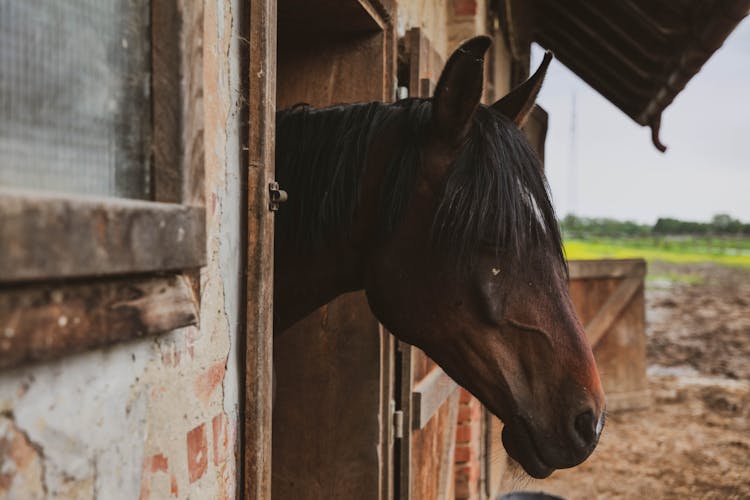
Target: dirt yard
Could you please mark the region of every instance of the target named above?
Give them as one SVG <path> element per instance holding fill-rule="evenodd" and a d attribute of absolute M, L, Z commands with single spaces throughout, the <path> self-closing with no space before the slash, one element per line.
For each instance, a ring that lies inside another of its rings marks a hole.
<path fill-rule="evenodd" d="M 558 471 L 548 480 L 538 481 L 516 477 L 504 482 L 513 489 L 543 491 L 571 499 L 617 498 L 650 499 L 750 499 L 750 271 L 707 264 L 698 265 L 655 264 L 650 266 L 646 292 L 649 378 L 652 400 L 650 409 L 610 414 L 598 448 L 589 460 L 574 470 Z"/>

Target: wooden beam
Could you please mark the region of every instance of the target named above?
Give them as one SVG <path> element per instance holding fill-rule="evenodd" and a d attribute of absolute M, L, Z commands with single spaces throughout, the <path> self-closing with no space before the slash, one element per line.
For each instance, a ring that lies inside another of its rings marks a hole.
<path fill-rule="evenodd" d="M 256 0 L 249 3 L 249 62 L 247 96 L 249 119 L 247 197 L 247 233 L 246 326 L 243 433 L 241 447 L 244 500 L 264 500 L 272 498 L 272 423 L 273 319 L 274 219 L 269 207 L 269 183 L 274 180 L 277 53 L 277 0 Z"/>
<path fill-rule="evenodd" d="M 63 284 L 38 284 L 0 288 L 0 369 L 56 358 L 121 341 L 168 331 L 197 323 L 198 319 L 197 302 L 185 278 L 179 275 L 152 278 L 91 281 Z"/>
<path fill-rule="evenodd" d="M 403 434 L 399 442 L 400 466 L 397 471 L 399 486 L 397 492 L 397 500 L 412 500 L 411 489 L 411 482 L 413 474 L 412 465 L 412 425 L 408 424 L 413 421 L 413 402 L 412 391 L 414 379 L 414 355 L 417 348 L 401 341 L 397 341 L 397 358 L 400 362 L 400 387 L 397 388 L 400 401 L 400 409 L 403 413 Z"/>
<path fill-rule="evenodd" d="M 0 256 L 0 283 L 34 280 L 46 280 L 187 269 L 204 266 L 206 255 L 204 209 L 199 207 L 121 199 L 58 195 L 44 192 L 0 189 L 0 241 L 2 245 Z"/>
<path fill-rule="evenodd" d="M 569 275 L 571 280 L 589 279 L 600 278 L 644 277 L 646 273 L 646 262 L 642 259 L 597 259 L 595 260 L 574 260 L 568 261 Z"/>
<path fill-rule="evenodd" d="M 596 314 L 586 326 L 585 329 L 587 337 L 592 347 L 596 345 L 613 324 L 617 318 L 632 299 L 636 293 L 643 285 L 643 276 L 637 276 L 635 277 L 630 277 L 622 281 Z"/>
<path fill-rule="evenodd" d="M 536 36 L 536 42 L 546 49 L 555 51 L 555 58 L 567 67 L 602 95 L 634 120 L 637 120 L 638 114 L 642 108 L 642 104 L 622 89 L 611 86 L 609 81 L 601 75 L 591 70 L 591 68 L 576 58 L 575 53 L 550 34 L 540 31 Z"/>
<path fill-rule="evenodd" d="M 380 343 L 380 415 L 381 427 L 379 447 L 380 473 L 380 500 L 394 500 L 394 450 L 395 428 L 394 421 L 395 403 L 394 398 L 396 389 L 395 384 L 395 359 L 396 339 L 383 325 L 378 324 Z"/>
<path fill-rule="evenodd" d="M 579 75 L 583 78 L 589 75 L 595 75 L 601 78 L 610 86 L 628 97 L 645 100 L 652 96 L 654 89 L 658 88 L 660 82 L 654 79 L 652 75 L 639 75 L 619 59 L 607 53 L 598 45 L 598 41 L 586 32 L 576 30 L 575 26 L 564 26 L 548 21 L 544 33 L 544 37 L 555 41 L 552 47 L 558 47 L 559 59 L 567 65 L 567 59 L 563 54 L 570 54 L 587 70 Z"/>
<path fill-rule="evenodd" d="M 422 429 L 440 408 L 447 398 L 449 397 L 457 390 L 458 386 L 441 368 L 436 367 L 431 370 L 427 376 L 417 383 L 412 392 L 412 425 L 414 429 Z"/>

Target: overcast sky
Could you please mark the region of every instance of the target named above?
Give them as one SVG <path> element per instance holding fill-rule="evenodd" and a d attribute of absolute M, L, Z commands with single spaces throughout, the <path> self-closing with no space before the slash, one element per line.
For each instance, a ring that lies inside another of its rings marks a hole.
<path fill-rule="evenodd" d="M 660 137 L 668 148 L 665 154 L 658 152 L 651 142 L 650 129 L 638 125 L 559 62 L 553 61 L 537 102 L 549 112 L 549 127 L 546 145 L 546 168 L 557 212 L 560 217 L 572 212 L 583 216 L 612 217 L 650 223 L 662 216 L 708 221 L 715 213 L 728 213 L 745 221 L 750 221 L 750 19 L 745 19 L 663 114 Z M 575 140 L 571 140 L 571 110 L 576 99 Z M 532 56 L 532 72 L 541 60 L 541 49 L 535 46 Z"/>

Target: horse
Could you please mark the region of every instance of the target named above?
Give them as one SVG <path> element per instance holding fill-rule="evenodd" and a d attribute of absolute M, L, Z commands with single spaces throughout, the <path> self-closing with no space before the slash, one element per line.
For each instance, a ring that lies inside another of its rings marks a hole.
<path fill-rule="evenodd" d="M 301 318 L 345 292 L 364 290 L 375 317 L 399 339 L 421 348 L 455 380 L 505 423 L 501 438 L 508 453 L 534 478 L 546 478 L 556 469 L 572 467 L 586 459 L 596 447 L 604 422 L 604 396 L 592 351 L 570 299 L 560 232 L 541 164 L 520 129 L 533 106 L 552 56 L 547 52 L 539 69 L 525 82 L 491 106 L 481 104 L 485 54 L 492 41 L 483 35 L 464 42 L 448 59 L 431 98 L 408 98 L 389 104 L 378 102 L 339 105 L 318 109 L 302 104 L 276 113 L 276 170 L 278 182 L 288 191 L 288 200 L 277 213 L 275 229 L 274 335 L 278 335 Z"/>

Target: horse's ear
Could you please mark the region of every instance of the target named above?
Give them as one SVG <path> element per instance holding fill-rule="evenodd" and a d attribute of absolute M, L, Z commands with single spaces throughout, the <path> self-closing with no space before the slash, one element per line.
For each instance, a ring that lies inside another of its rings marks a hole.
<path fill-rule="evenodd" d="M 520 127 L 524 124 L 534 105 L 534 103 L 540 90 L 548 67 L 553 57 L 552 52 L 546 51 L 542 63 L 535 73 L 528 79 L 505 96 L 492 105 L 495 110 L 505 115 L 513 121 L 516 125 Z"/>
<path fill-rule="evenodd" d="M 449 58 L 438 81 L 433 98 L 434 112 L 434 121 L 441 138 L 451 143 L 459 143 L 467 133 L 471 119 L 481 99 L 484 75 L 484 55 L 491 44 L 491 39 L 486 36 L 477 36 L 463 43 Z"/>

